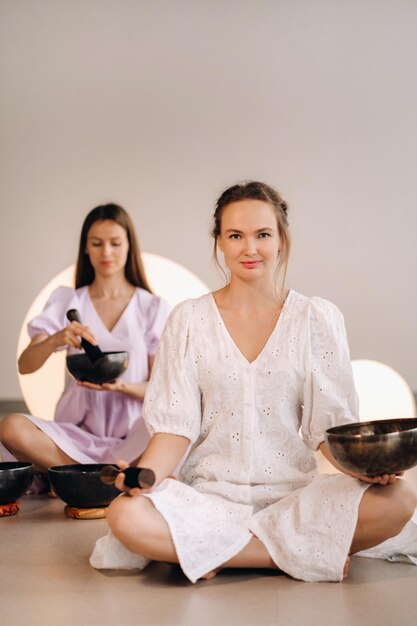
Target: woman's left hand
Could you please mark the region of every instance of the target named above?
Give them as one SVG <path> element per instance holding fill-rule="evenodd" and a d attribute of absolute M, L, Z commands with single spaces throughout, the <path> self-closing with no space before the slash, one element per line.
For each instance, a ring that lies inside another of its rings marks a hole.
<path fill-rule="evenodd" d="M 352 473 L 348 473 L 353 477 L 370 484 L 376 484 L 385 485 L 394 483 L 399 477 L 403 476 L 404 472 L 400 472 L 396 474 L 385 474 L 378 476 L 368 476 Z"/>
<path fill-rule="evenodd" d="M 403 476 L 404 472 L 400 472 L 396 474 L 386 474 L 375 476 L 369 476 L 363 475 L 349 471 L 343 467 L 334 459 L 329 450 L 325 442 L 323 442 L 319 445 L 319 449 L 325 458 L 337 469 L 342 472 L 357 479 L 369 484 L 373 484 L 386 485 L 391 484 L 395 482 L 397 478 Z"/>
<path fill-rule="evenodd" d="M 118 391 L 123 392 L 123 387 L 124 389 L 125 383 L 120 379 L 113 381 L 115 382 L 100 384 L 102 385 L 91 383 L 86 381 L 82 382 L 77 382 L 78 385 L 91 390 L 101 391 L 105 390 L 110 391 Z"/>
<path fill-rule="evenodd" d="M 100 385 L 87 382 L 77 382 L 78 385 L 90 390 L 101 391 L 109 391 L 123 393 L 136 399 L 143 400 L 146 390 L 147 382 L 141 383 L 129 383 L 120 378 L 113 382 Z"/>

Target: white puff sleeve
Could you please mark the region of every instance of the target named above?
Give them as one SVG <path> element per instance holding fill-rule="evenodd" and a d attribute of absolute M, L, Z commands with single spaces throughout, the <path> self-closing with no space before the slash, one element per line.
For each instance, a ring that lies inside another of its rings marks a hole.
<path fill-rule="evenodd" d="M 166 433 L 184 436 L 193 442 L 199 437 L 201 418 L 201 400 L 195 364 L 195 360 L 192 356 L 192 343 L 190 337 L 190 329 L 194 309 L 192 300 L 188 300 L 176 306 L 169 317 L 160 342 L 144 402 L 143 415 L 147 427 L 151 435 L 158 433 Z"/>
<path fill-rule="evenodd" d="M 301 435 L 303 439 L 311 449 L 316 450 L 323 441 L 326 429 L 336 425 L 359 420 L 358 400 L 355 388 L 344 321 L 343 316 L 336 306 L 329 302 L 320 298 L 311 298 L 306 332 L 305 355 L 305 372 L 306 376 L 303 391 L 303 408 L 301 428 Z"/>

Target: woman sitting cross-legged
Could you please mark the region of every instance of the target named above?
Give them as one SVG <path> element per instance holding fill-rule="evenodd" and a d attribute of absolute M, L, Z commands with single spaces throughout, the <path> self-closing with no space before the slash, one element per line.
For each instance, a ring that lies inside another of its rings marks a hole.
<path fill-rule="evenodd" d="M 285 273 L 289 252 L 287 206 L 278 193 L 263 183 L 252 182 L 227 189 L 217 201 L 213 232 L 215 247 L 220 249 L 231 276 L 225 288 L 179 304 L 171 314 L 163 334 L 145 400 L 144 418 L 152 437 L 138 464 L 153 469 L 157 482 L 151 490 L 127 489 L 121 473 L 116 485 L 126 493 L 112 502 L 107 515 L 111 533 L 98 541 L 90 561 L 94 567 L 143 567 L 147 559 L 178 563 L 190 581 L 211 577 L 221 568 L 234 567 L 279 569 L 296 578 L 307 581 L 339 581 L 346 575 L 350 555 L 382 544 L 403 531 L 413 533 L 414 553 L 417 549 L 417 528 L 412 519 L 417 501 L 409 485 L 395 475 L 368 477 L 343 472 L 326 476 L 318 473 L 314 453 L 318 449 L 336 466 L 323 439 L 326 428 L 358 419 L 358 409 L 343 318 L 336 306 L 318 297 L 307 297 L 276 283 L 279 272 Z M 189 448 L 178 481 L 168 477 Z"/>
<path fill-rule="evenodd" d="M 55 351 L 66 350 L 68 354 L 77 354 L 81 346 L 80 338 L 101 346 L 104 351 L 128 351 L 129 361 L 126 371 L 115 381 L 101 385 L 77 381 L 66 373 L 65 388 L 57 404 L 54 421 L 45 420 L 41 417 L 15 413 L 7 416 L 0 422 L 0 451 L 7 460 L 31 461 L 38 471 L 31 490 L 39 493 L 48 489 L 47 472 L 48 466 L 78 463 L 111 463 L 122 457 L 131 462 L 138 458 L 150 438 L 142 417 L 142 404 L 159 339 L 168 315 L 168 306 L 165 301 L 152 293 L 144 272 L 134 227 L 129 214 L 121 207 L 114 204 L 100 205 L 88 213 L 82 226 L 76 270 L 76 288 L 60 287 L 53 292 L 42 312 L 29 323 L 30 342 L 19 358 L 19 370 L 22 375 L 38 370 Z M 79 309 L 83 323 L 67 321 L 66 312 L 70 309 Z"/>

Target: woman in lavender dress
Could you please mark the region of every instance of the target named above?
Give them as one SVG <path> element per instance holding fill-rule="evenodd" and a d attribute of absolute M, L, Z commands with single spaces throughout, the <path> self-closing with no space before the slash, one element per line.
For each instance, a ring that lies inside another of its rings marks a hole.
<path fill-rule="evenodd" d="M 107 351 L 127 350 L 129 354 L 129 366 L 121 377 L 113 383 L 98 385 L 77 382 L 66 373 L 65 388 L 56 408 L 54 421 L 44 420 L 40 417 L 15 413 L 6 416 L 0 424 L 0 441 L 3 445 L 3 456 L 33 462 L 38 472 L 46 474 L 48 466 L 75 463 L 90 463 L 113 462 L 120 458 L 136 460 L 145 447 L 149 437 L 141 415 L 143 400 L 159 339 L 168 315 L 168 306 L 162 299 L 152 294 L 143 269 L 134 228 L 129 216 L 122 208 L 114 204 L 96 207 L 88 214 L 83 225 L 76 268 L 76 289 L 61 287 L 54 291 L 41 314 L 30 322 L 28 328 L 31 341 L 19 358 L 19 373 L 24 374 L 34 372 L 56 351 L 67 350 L 68 355 L 80 351 L 80 337 L 85 339 Z M 68 323 L 65 313 L 70 309 L 79 309 L 83 323 L 74 322 Z M 41 488 L 38 478 L 36 488 Z"/>

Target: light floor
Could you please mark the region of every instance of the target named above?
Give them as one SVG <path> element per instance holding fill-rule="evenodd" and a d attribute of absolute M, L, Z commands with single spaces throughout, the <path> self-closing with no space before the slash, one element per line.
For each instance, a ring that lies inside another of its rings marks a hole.
<path fill-rule="evenodd" d="M 283 626 L 329 624 L 340 626 L 415 626 L 417 622 L 417 567 L 362 558 L 352 558 L 349 578 L 342 583 L 306 583 L 293 580 L 283 575 L 249 571 L 224 571 L 211 581 L 203 581 L 194 585 L 188 582 L 179 570 L 164 564 L 151 564 L 142 572 L 99 572 L 89 566 L 88 559 L 96 539 L 106 532 L 106 520 L 72 520 L 65 518 L 62 501 L 40 496 L 21 498 L 22 509 L 17 516 L 0 519 L 0 624 L 19 626 L 92 626 L 167 625 L 171 626 L 274 625 Z"/>

